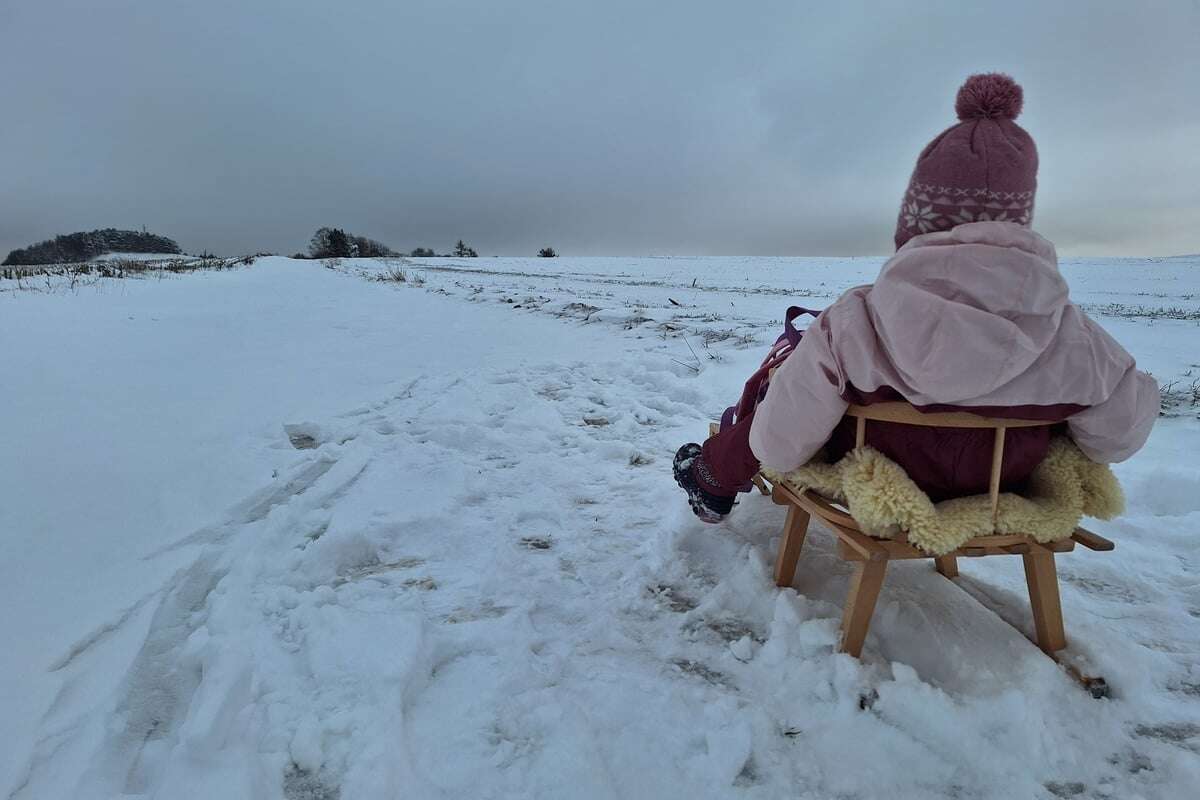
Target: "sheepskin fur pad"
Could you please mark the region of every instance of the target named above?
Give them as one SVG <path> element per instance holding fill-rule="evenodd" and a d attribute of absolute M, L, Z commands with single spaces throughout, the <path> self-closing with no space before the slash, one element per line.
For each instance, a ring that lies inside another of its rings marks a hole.
<path fill-rule="evenodd" d="M 888 539 L 905 530 L 910 543 L 937 556 L 954 550 L 971 538 L 995 534 L 1025 534 L 1042 543 L 1069 538 L 1084 515 L 1108 520 L 1122 513 L 1125 501 L 1119 484 L 1108 466 L 1090 461 L 1068 437 L 1054 438 L 1045 460 L 1033 471 L 1024 494 L 1001 493 L 997 518 L 994 525 L 990 500 L 986 494 L 933 503 L 900 466 L 870 446 L 856 449 L 834 464 L 812 462 L 785 475 L 763 472 L 771 481 L 782 480 L 797 489 L 811 489 L 830 500 L 843 504 L 867 535 Z"/>

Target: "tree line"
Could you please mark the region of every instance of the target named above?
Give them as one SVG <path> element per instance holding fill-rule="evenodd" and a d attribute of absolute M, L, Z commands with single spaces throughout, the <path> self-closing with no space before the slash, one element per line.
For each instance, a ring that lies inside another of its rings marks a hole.
<path fill-rule="evenodd" d="M 149 253 L 180 254 L 181 250 L 176 242 L 169 238 L 147 232 L 107 228 L 84 232 L 79 232 L 63 235 L 26 247 L 11 250 L 3 262 L 5 266 L 39 265 L 84 262 L 107 253 Z"/>
<path fill-rule="evenodd" d="M 396 256 L 403 255 L 384 244 L 366 237 L 349 233 L 340 228 L 320 227 L 310 241 L 307 257 L 317 259 L 334 258 L 363 258 Z M 452 251 L 441 255 L 445 257 L 478 257 L 477 251 L 460 239 Z M 412 257 L 435 257 L 440 256 L 432 248 L 418 247 L 407 253 Z M 557 253 L 549 246 L 538 251 L 538 257 L 556 257 Z M 299 258 L 306 257 L 304 253 L 297 253 L 292 257 Z"/>
<path fill-rule="evenodd" d="M 67 234 L 26 247 L 12 250 L 2 263 L 6 266 L 40 265 L 85 262 L 107 253 L 148 253 L 181 254 L 180 246 L 172 239 L 147 232 L 107 228 Z M 294 258 L 370 258 L 402 255 L 385 244 L 365 236 L 356 235 L 335 227 L 320 227 L 310 240 L 307 254 L 297 253 Z M 451 252 L 442 254 L 447 257 L 477 257 L 477 251 L 460 238 Z M 418 247 L 407 253 L 413 257 L 435 257 L 440 255 L 430 248 Z M 537 251 L 539 257 L 556 257 L 557 253 L 549 246 Z"/>

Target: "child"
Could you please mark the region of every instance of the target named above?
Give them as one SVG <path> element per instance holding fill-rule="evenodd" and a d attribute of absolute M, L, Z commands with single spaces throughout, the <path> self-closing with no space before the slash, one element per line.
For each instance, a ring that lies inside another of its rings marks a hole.
<path fill-rule="evenodd" d="M 1023 101 L 1022 88 L 1007 76 L 996 73 L 970 76 L 959 91 L 955 105 L 959 122 L 936 137 L 920 154 L 901 206 L 895 237 L 897 252 L 883 267 L 875 284 L 853 288 L 821 313 L 774 376 L 756 411 L 701 445 L 689 442 L 676 453 L 673 472 L 697 515 L 706 522 L 718 522 L 731 511 L 734 496 L 763 465 L 785 473 L 807 462 L 823 448 L 834 461 L 854 447 L 854 430 L 842 420 L 848 405 L 903 400 L 923 411 L 968 411 L 991 417 L 1063 421 L 1072 440 L 1095 462 L 1118 462 L 1131 456 L 1145 444 L 1159 409 L 1158 387 L 1150 376 L 1136 369 L 1133 357 L 1068 299 L 1068 288 L 1057 269 L 1054 245 L 1030 229 L 1036 187 L 1037 153 L 1032 137 L 1015 122 Z M 935 500 L 986 492 L 991 464 L 991 430 L 945 429 L 878 423 L 868 426 L 867 443 L 895 461 Z M 1002 488 L 1017 488 L 1048 452 L 1050 427 L 1009 429 L 1002 469 Z"/>

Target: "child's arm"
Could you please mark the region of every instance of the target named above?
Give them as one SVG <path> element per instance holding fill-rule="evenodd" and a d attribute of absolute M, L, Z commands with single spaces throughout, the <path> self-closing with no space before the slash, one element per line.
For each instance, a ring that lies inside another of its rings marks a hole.
<path fill-rule="evenodd" d="M 783 472 L 790 471 L 808 462 L 827 441 L 849 405 L 840 395 L 845 381 L 832 351 L 828 321 L 836 305 L 824 312 L 805 332 L 802 339 L 773 377 L 765 397 L 755 411 L 749 438 L 751 449 L 762 465 Z"/>
<path fill-rule="evenodd" d="M 1104 402 L 1090 407 L 1068 419 L 1071 438 L 1091 460 L 1101 463 L 1121 462 L 1136 453 L 1146 442 L 1160 409 L 1160 395 L 1157 383 L 1151 376 L 1131 366 L 1122 377 L 1112 393 Z"/>

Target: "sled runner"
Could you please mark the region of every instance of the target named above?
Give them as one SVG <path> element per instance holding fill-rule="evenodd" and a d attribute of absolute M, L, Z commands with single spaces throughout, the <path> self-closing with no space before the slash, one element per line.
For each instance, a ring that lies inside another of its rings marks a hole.
<path fill-rule="evenodd" d="M 773 502 L 789 507 L 775 568 L 775 581 L 779 587 L 791 586 L 810 521 L 815 515 L 836 538 L 838 557 L 855 565 L 842 618 L 840 650 L 859 658 L 889 561 L 900 559 L 932 559 L 937 572 L 951 580 L 958 575 L 957 558 L 1018 555 L 1023 559 L 1038 648 L 1066 668 L 1096 698 L 1107 696 L 1109 688 L 1102 677 L 1084 675 L 1058 657 L 1066 645 L 1055 560 L 1056 555 L 1072 551 L 1077 543 L 1095 551 L 1113 550 L 1115 543 L 1072 524 L 1064 538 L 1046 542 L 1046 537 L 1012 533 L 972 536 L 940 556 L 915 546 L 903 529 L 886 538 L 871 537 L 850 513 L 848 507 L 782 476 L 761 474 L 757 477 L 771 484 Z M 857 448 L 863 448 L 869 420 L 944 428 L 987 428 L 995 430 L 989 494 L 991 517 L 991 531 L 1001 511 L 1000 477 L 1006 429 L 1053 425 L 1044 421 L 987 418 L 964 412 L 924 413 L 903 402 L 850 407 L 846 415 L 855 418 Z M 709 430 L 714 435 L 721 427 L 714 423 Z"/>

